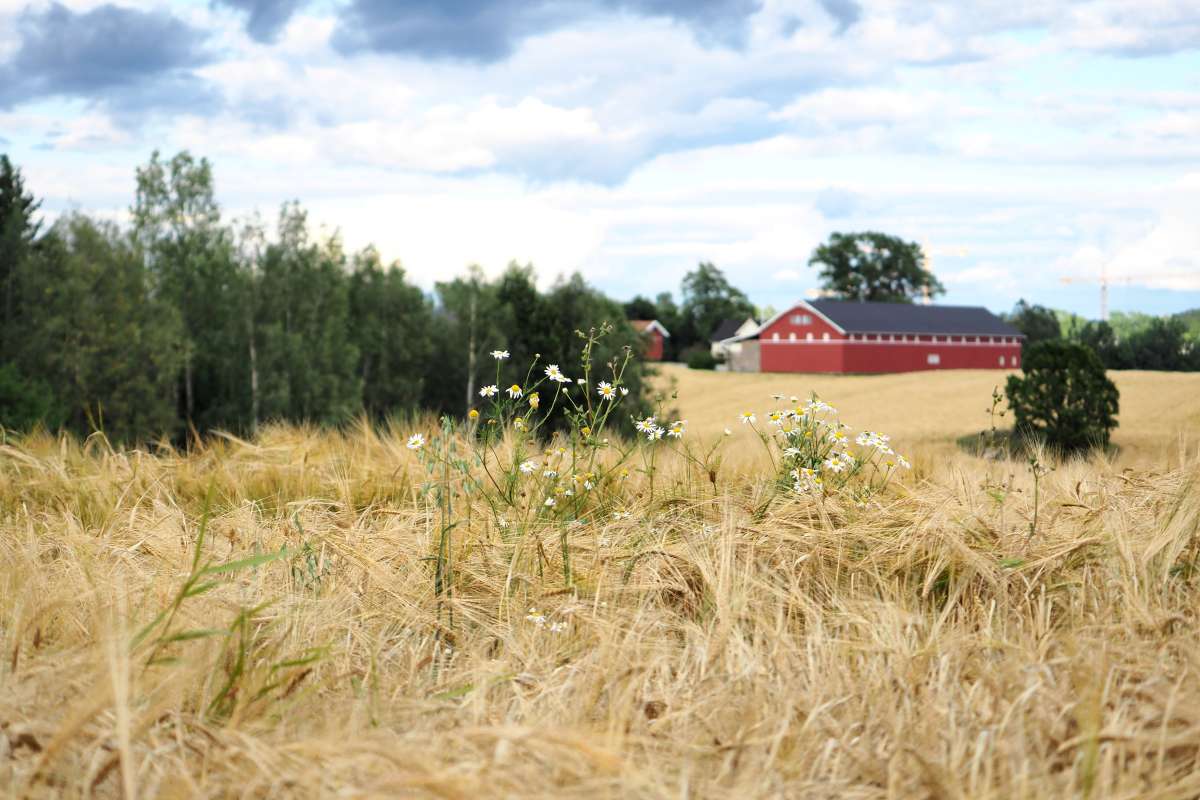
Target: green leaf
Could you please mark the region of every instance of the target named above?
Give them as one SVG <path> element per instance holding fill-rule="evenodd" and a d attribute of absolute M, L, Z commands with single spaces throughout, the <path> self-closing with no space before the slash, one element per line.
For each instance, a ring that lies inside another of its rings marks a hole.
<path fill-rule="evenodd" d="M 286 549 L 279 552 L 261 554 L 208 567 L 200 571 L 199 575 L 203 575 L 233 572 L 254 567 L 277 560 L 287 554 Z"/>

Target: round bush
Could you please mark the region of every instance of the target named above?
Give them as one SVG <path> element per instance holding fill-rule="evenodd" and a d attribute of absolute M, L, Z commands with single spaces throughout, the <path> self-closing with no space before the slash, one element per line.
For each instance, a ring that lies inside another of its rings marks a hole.
<path fill-rule="evenodd" d="M 709 350 L 705 349 L 696 349 L 687 354 L 686 363 L 689 368 L 694 369 L 713 370 L 718 363 Z"/>
<path fill-rule="evenodd" d="M 1023 376 L 1009 376 L 1006 387 L 1008 402 L 1014 416 L 1017 433 L 1036 436 L 1050 446 L 1063 452 L 1075 452 L 1108 445 L 1111 429 L 1117 426 L 1119 392 L 1112 381 L 1107 378 L 1105 368 L 1096 354 L 1087 346 L 1062 340 L 1049 340 L 1035 343 L 1024 357 L 1022 366 Z"/>

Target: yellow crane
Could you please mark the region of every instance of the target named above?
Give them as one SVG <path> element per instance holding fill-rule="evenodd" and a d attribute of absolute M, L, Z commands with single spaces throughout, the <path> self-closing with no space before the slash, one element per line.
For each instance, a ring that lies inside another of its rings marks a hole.
<path fill-rule="evenodd" d="M 1109 321 L 1108 296 L 1109 286 L 1115 284 L 1128 284 L 1148 280 L 1176 279 L 1182 277 L 1179 273 L 1171 274 L 1129 275 L 1113 276 L 1108 275 L 1107 270 L 1102 267 L 1099 276 L 1065 276 L 1060 279 L 1063 284 L 1098 283 L 1100 288 L 1100 298 L 1099 302 L 1100 312 L 1099 320 L 1104 321 Z"/>

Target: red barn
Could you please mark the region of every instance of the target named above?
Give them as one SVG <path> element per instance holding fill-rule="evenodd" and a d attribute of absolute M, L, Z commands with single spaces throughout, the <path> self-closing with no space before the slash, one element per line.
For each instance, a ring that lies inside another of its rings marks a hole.
<path fill-rule="evenodd" d="M 636 331 L 642 334 L 646 340 L 645 359 L 651 361 L 661 361 L 663 357 L 665 338 L 669 338 L 670 334 L 661 323 L 656 320 L 631 320 L 630 323 Z"/>
<path fill-rule="evenodd" d="M 847 301 L 824 300 L 802 301 L 765 322 L 756 332 L 745 337 L 759 346 L 743 347 L 743 355 L 730 365 L 737 371 L 847 373 L 883 373 L 938 369 L 1014 369 L 1020 366 L 1022 334 L 984 308 Z"/>

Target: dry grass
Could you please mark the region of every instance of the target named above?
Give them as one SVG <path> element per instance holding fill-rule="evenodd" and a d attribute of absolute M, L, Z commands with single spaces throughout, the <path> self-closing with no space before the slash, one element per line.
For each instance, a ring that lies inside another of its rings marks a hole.
<path fill-rule="evenodd" d="M 717 434 L 750 403 L 755 404 L 772 393 L 793 394 L 814 391 L 840 409 L 845 417 L 884 430 L 907 445 L 937 450 L 942 456 L 955 449 L 956 438 L 977 433 L 988 424 L 986 411 L 993 386 L 1003 387 L 1007 370 L 963 370 L 885 375 L 822 375 L 742 374 L 691 370 L 676 364 L 661 365 L 664 387 L 674 380 L 679 392 L 678 407 L 698 432 Z M 1158 464 L 1166 445 L 1183 431 L 1200 431 L 1200 373 L 1173 373 L 1138 371 L 1109 371 L 1121 394 L 1119 424 L 1112 441 L 1120 448 L 1123 464 Z"/>
<path fill-rule="evenodd" d="M 199 453 L 112 452 L 97 438 L 84 445 L 40 438 L 0 450 L 0 790 L 28 796 L 777 797 L 1187 798 L 1200 796 L 1200 574 L 1200 454 L 1173 443 L 1180 430 L 1140 435 L 1126 404 L 1122 419 L 1140 457 L 1168 466 L 1131 469 L 1102 461 L 1065 463 L 1043 480 L 1039 529 L 1030 536 L 1031 479 L 1022 465 L 978 461 L 944 446 L 960 411 L 939 411 L 935 440 L 922 442 L 898 401 L 921 385 L 896 381 L 894 404 L 867 378 L 830 384 L 848 420 L 892 431 L 916 449 L 916 469 L 877 507 L 862 510 L 805 498 L 780 501 L 756 515 L 768 489 L 762 473 L 728 465 L 715 487 L 678 461 L 666 462 L 653 503 L 640 483 L 631 488 L 631 515 L 574 530 L 576 589 L 563 590 L 556 528 L 507 535 L 477 503 L 453 531 L 454 599 L 439 612 L 430 576 L 438 516 L 415 483 L 424 477 L 399 436 L 273 428 L 254 443 L 218 440 Z M 183 601 L 174 630 L 232 629 L 235 633 L 166 643 L 159 655 L 173 660 L 146 667 L 146 647 L 130 648 L 135 631 L 169 605 L 188 575 L 198 531 L 207 516 L 206 556 L 221 561 L 289 548 L 290 556 L 229 574 L 218 587 Z M 963 431 L 977 430 L 993 377 L 959 375 L 945 397 L 917 408 L 976 409 Z M 715 407 L 730 375 L 689 377 Z M 556 634 L 524 619 L 531 606 L 568 627 Z M 766 375 L 741 387 L 741 397 L 772 392 Z M 1125 403 L 1149 377 L 1120 376 Z M 1011 492 L 980 488 L 1012 476 Z M 238 625 L 239 611 L 269 602 Z M 683 400 L 694 424 L 709 424 Z"/>

